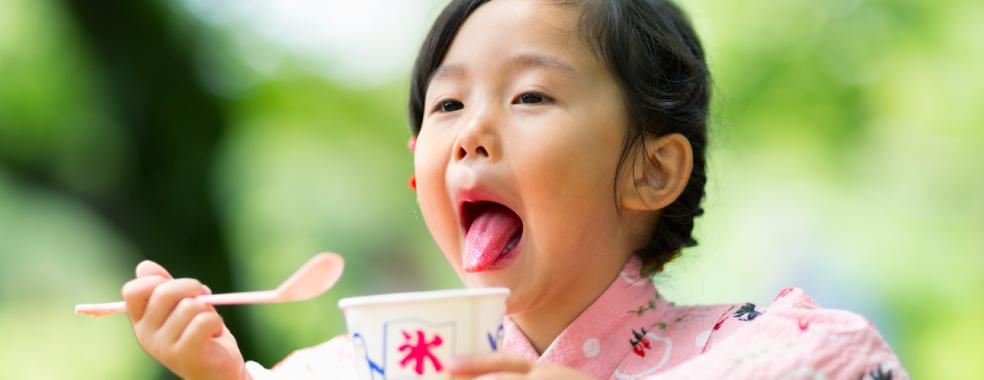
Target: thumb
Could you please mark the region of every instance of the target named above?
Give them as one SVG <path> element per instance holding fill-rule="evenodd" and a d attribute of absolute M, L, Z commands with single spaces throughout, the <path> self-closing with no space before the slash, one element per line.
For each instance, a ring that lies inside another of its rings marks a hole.
<path fill-rule="evenodd" d="M 149 260 L 145 260 L 138 264 L 136 271 L 136 277 L 139 278 L 149 276 L 159 276 L 163 277 L 167 279 L 174 279 L 163 267 L 156 263 Z"/>
<path fill-rule="evenodd" d="M 448 370 L 454 375 L 479 375 L 494 372 L 506 372 L 525 373 L 530 372 L 533 368 L 535 363 L 523 357 L 516 355 L 497 353 L 468 356 L 462 356 L 454 358 L 448 365 Z"/>

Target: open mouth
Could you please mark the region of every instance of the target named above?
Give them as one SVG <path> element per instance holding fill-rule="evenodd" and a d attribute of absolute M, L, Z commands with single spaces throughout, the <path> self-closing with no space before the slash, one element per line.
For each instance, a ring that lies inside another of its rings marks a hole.
<path fill-rule="evenodd" d="M 461 211 L 462 223 L 465 234 L 465 249 L 463 253 L 463 269 L 469 273 L 480 272 L 488 268 L 498 261 L 502 261 L 509 256 L 521 239 L 523 228 L 523 222 L 516 213 L 504 205 L 490 201 L 464 202 Z"/>

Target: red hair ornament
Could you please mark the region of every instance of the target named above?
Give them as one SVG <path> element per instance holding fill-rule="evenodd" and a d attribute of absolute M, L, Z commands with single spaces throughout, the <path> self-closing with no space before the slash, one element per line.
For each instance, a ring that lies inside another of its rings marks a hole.
<path fill-rule="evenodd" d="M 408 181 L 408 186 L 412 191 L 416 192 L 417 190 L 416 181 L 416 177 L 414 173 Z M 408 142 L 407 146 L 411 153 L 415 152 L 416 141 L 416 137 L 411 137 Z"/>

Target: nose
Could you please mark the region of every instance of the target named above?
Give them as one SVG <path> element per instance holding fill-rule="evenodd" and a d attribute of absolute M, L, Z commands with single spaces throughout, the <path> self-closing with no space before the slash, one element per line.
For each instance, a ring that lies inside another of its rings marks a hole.
<path fill-rule="evenodd" d="M 465 126 L 460 132 L 454 148 L 454 160 L 459 162 L 468 159 L 486 160 L 490 162 L 497 161 L 500 156 L 500 146 L 497 114 L 488 106 L 477 110 L 465 120 Z"/>

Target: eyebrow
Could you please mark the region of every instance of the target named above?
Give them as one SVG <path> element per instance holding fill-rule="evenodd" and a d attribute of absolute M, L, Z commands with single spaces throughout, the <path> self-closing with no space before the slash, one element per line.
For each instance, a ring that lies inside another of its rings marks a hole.
<path fill-rule="evenodd" d="M 564 75 L 571 78 L 577 78 L 577 73 L 573 67 L 562 60 L 554 57 L 531 53 L 517 56 L 510 61 L 510 65 L 528 68 L 545 68 L 560 72 Z M 431 82 L 439 78 L 460 78 L 466 75 L 466 70 L 461 64 L 444 64 L 435 69 L 428 82 Z"/>
<path fill-rule="evenodd" d="M 573 68 L 573 67 L 562 60 L 557 58 L 538 54 L 524 54 L 518 56 L 512 60 L 513 64 L 523 67 L 532 68 L 545 68 L 559 71 L 563 74 L 572 78 L 577 77 L 577 73 Z"/>
<path fill-rule="evenodd" d="M 460 78 L 465 75 L 465 71 L 463 66 L 459 64 L 444 64 L 435 69 L 434 71 L 430 78 L 429 77 L 428 83 L 433 81 L 439 78 Z"/>

